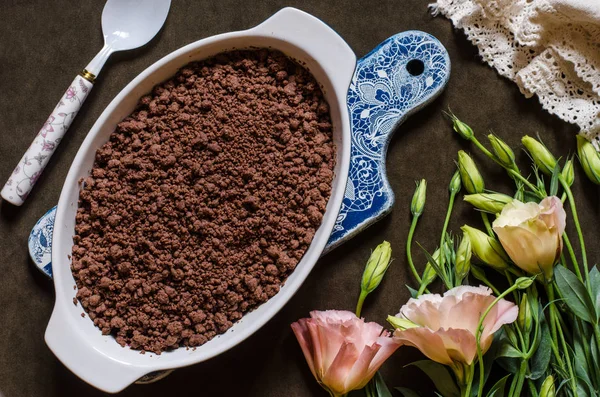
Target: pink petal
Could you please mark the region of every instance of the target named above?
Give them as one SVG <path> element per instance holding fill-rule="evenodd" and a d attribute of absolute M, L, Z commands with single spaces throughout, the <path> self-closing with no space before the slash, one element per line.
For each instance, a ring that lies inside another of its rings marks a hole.
<path fill-rule="evenodd" d="M 445 320 L 441 326 L 445 329 L 453 328 L 456 329 L 464 329 L 468 330 L 473 334 L 475 334 L 481 316 L 487 309 L 495 299 L 492 295 L 482 295 L 470 292 L 466 292 L 463 296 L 462 300 L 451 307 L 447 308 L 446 313 Z"/>
<path fill-rule="evenodd" d="M 306 324 L 310 334 L 310 338 L 312 342 L 313 346 L 313 354 L 314 366 L 317 379 L 322 379 L 324 373 L 326 369 L 325 365 L 326 363 L 326 357 L 324 357 L 324 350 L 328 347 L 323 345 L 320 333 L 320 328 L 317 324 L 317 322 L 311 319 L 307 319 Z"/>
<path fill-rule="evenodd" d="M 345 388 L 347 391 L 361 389 L 368 383 L 376 371 L 371 371 L 371 367 L 373 359 L 377 355 L 381 348 L 381 345 L 375 343 L 370 346 L 365 346 L 362 352 L 349 373 L 347 375 L 345 382 Z"/>
<path fill-rule="evenodd" d="M 349 390 L 346 389 L 345 383 L 346 377 L 359 357 L 360 352 L 357 350 L 356 346 L 345 341 L 341 346 L 335 358 L 327 369 L 323 378 L 323 383 L 329 387 L 333 391 L 341 395 L 346 394 Z"/>
<path fill-rule="evenodd" d="M 440 328 L 440 313 L 439 306 L 444 300 L 440 297 L 440 301 L 434 300 L 425 300 L 420 302 L 417 300 L 410 301 L 402 307 L 397 317 L 406 318 L 416 324 L 427 327 L 434 330 Z"/>
<path fill-rule="evenodd" d="M 371 378 L 383 364 L 401 345 L 396 340 L 391 337 L 387 336 L 382 336 L 377 339 L 377 344 L 381 346 L 374 358 L 373 358 L 369 367 L 368 377 Z"/>
<path fill-rule="evenodd" d="M 412 328 L 402 331 L 397 329 L 394 333 L 394 339 L 401 344 L 415 347 L 421 351 L 425 355 L 432 360 L 442 364 L 449 365 L 453 363 L 451 358 L 448 354 L 442 338 L 432 331 L 426 328 Z"/>
<path fill-rule="evenodd" d="M 341 324 L 329 323 L 324 323 L 313 318 L 312 324 L 314 324 L 314 329 L 313 338 L 319 341 L 314 343 L 320 347 L 320 353 L 321 365 L 320 367 L 323 371 L 324 374 L 328 369 L 337 355 L 341 347 L 346 341 L 346 339 L 343 334 L 345 326 Z"/>
<path fill-rule="evenodd" d="M 490 330 L 490 333 L 494 333 L 500 329 L 502 325 L 509 324 L 513 323 L 517 319 L 518 315 L 518 306 L 513 303 L 508 301 L 502 298 L 496 305 L 497 309 L 496 316 L 494 323 Z"/>
<path fill-rule="evenodd" d="M 448 355 L 450 356 L 452 360 L 470 365 L 473 361 L 476 355 L 477 349 L 475 336 L 470 331 L 462 329 L 448 329 L 446 330 L 442 329 L 436 332 L 436 333 L 442 340 Z"/>
<path fill-rule="evenodd" d="M 318 380 L 319 380 L 316 375 L 313 357 L 314 352 L 315 354 L 314 348 L 309 330 L 306 323 L 308 319 L 301 319 L 296 322 L 291 324 L 291 327 L 299 343 L 308 365 L 313 375 Z"/>

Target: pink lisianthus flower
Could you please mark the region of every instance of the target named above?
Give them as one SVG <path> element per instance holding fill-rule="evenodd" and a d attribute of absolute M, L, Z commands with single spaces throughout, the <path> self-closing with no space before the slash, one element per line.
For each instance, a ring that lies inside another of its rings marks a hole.
<path fill-rule="evenodd" d="M 321 386 L 327 390 L 332 396 L 344 396 L 351 391 L 365 387 L 383 363 L 399 347 L 399 343 L 392 339 L 382 326 L 373 322 L 366 323 L 363 319 L 358 318 L 353 312 L 345 311 L 327 310 L 329 311 L 312 311 L 309 318 L 301 319 L 291 325 L 312 373 Z"/>
<path fill-rule="evenodd" d="M 459 286 L 448 291 L 442 296 L 435 294 L 425 294 L 415 299 L 411 298 L 400 310 L 396 316 L 388 319 L 397 328 L 393 337 L 400 343 L 418 348 L 421 352 L 433 361 L 450 366 L 460 379 L 464 367 L 472 365 L 477 355 L 476 331 L 481 317 L 495 299 L 490 289 L 486 287 Z M 494 333 L 500 329 L 502 325 L 514 322 L 518 315 L 518 306 L 501 298 L 492 308 L 483 321 L 480 339 L 480 346 L 483 353 L 487 352 L 492 342 Z"/>

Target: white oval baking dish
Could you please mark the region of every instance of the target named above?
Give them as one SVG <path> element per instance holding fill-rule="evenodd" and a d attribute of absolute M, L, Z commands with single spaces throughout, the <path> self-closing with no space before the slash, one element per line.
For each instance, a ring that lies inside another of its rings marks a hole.
<path fill-rule="evenodd" d="M 56 295 L 56 303 L 45 334 L 46 343 L 63 364 L 83 380 L 104 391 L 114 393 L 123 389 L 141 377 L 151 372 L 176 368 L 204 361 L 229 349 L 247 338 L 273 317 L 294 294 L 306 278 L 321 254 L 332 231 L 343 197 L 348 174 L 350 154 L 350 127 L 346 96 L 356 63 L 356 56 L 343 39 L 323 22 L 308 14 L 292 8 L 285 8 L 257 27 L 244 31 L 221 34 L 192 43 L 166 56 L 145 70 L 123 89 L 99 117 L 81 146 L 70 168 L 59 199 L 53 238 L 52 262 Z M 252 312 L 247 314 L 228 331 L 195 349 L 181 348 L 159 355 L 140 352 L 119 346 L 112 336 L 103 336 L 88 316 L 82 317 L 83 309 L 80 304 L 73 304 L 75 282 L 70 269 L 70 261 L 79 191 L 79 179 L 87 176 L 93 165 L 96 151 L 106 142 L 118 123 L 132 112 L 139 99 L 156 85 L 174 75 L 178 69 L 190 62 L 203 59 L 224 51 L 251 47 L 268 47 L 279 50 L 306 66 L 322 86 L 324 94 L 330 106 L 337 152 L 337 160 L 331 196 L 322 223 L 305 255 L 278 294 Z"/>

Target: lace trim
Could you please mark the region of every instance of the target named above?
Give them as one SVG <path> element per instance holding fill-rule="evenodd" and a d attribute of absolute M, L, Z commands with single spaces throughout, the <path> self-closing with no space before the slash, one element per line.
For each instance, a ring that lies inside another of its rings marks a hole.
<path fill-rule="evenodd" d="M 552 6 L 567 0 L 439 0 L 430 6 L 434 15 L 440 13 L 450 19 L 456 28 L 463 29 L 468 39 L 478 47 L 482 59 L 497 70 L 499 74 L 516 82 L 525 97 L 537 96 L 543 108 L 564 120 L 579 125 L 581 133 L 600 146 L 600 17 L 597 21 L 590 14 L 574 8 Z"/>

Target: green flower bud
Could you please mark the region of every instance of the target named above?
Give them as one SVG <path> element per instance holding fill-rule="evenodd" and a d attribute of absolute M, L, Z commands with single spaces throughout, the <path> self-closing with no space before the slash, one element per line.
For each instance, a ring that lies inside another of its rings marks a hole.
<path fill-rule="evenodd" d="M 489 134 L 488 139 L 497 158 L 501 164 L 510 169 L 516 169 L 515 156 L 513 150 L 502 140 L 493 134 Z"/>
<path fill-rule="evenodd" d="M 366 293 L 370 293 L 377 288 L 384 276 L 390 264 L 392 251 L 389 242 L 384 241 L 375 248 L 370 257 L 365 267 L 362 278 L 361 286 L 361 290 Z"/>
<path fill-rule="evenodd" d="M 532 323 L 532 316 L 531 309 L 528 298 L 528 296 L 525 292 L 522 296 L 521 301 L 519 305 L 518 319 L 517 319 L 520 329 L 528 333 L 531 329 Z"/>
<path fill-rule="evenodd" d="M 600 185 L 600 155 L 591 142 L 579 134 L 577 137 L 577 148 L 579 161 L 587 177 L 594 183 Z"/>
<path fill-rule="evenodd" d="M 471 273 L 476 279 L 481 281 L 485 283 L 488 281 L 484 272 L 480 267 L 473 265 L 471 265 L 470 270 Z"/>
<path fill-rule="evenodd" d="M 541 387 L 539 397 L 555 397 L 556 394 L 554 382 L 554 379 L 552 375 L 549 375 L 544 381 Z"/>
<path fill-rule="evenodd" d="M 458 193 L 460 190 L 462 185 L 461 182 L 460 172 L 457 170 L 454 174 L 451 180 L 449 187 L 450 192 L 454 194 Z"/>
<path fill-rule="evenodd" d="M 515 283 L 516 284 L 518 289 L 525 289 L 531 286 L 532 285 L 535 278 L 535 276 L 533 277 L 521 277 L 516 280 Z"/>
<path fill-rule="evenodd" d="M 414 216 L 420 216 L 423 212 L 424 207 L 426 200 L 426 188 L 427 184 L 425 179 L 423 179 L 416 183 L 417 186 L 414 193 L 411 204 L 411 211 Z"/>
<path fill-rule="evenodd" d="M 458 153 L 458 169 L 461 177 L 462 183 L 468 193 L 472 194 L 477 193 L 482 193 L 485 188 L 484 182 L 482 177 L 472 158 L 465 152 L 461 150 Z"/>
<path fill-rule="evenodd" d="M 453 124 L 453 129 L 463 138 L 467 140 L 471 140 L 473 138 L 474 134 L 473 130 L 466 124 L 457 118 L 454 114 L 450 113 L 449 115 L 451 120 Z"/>
<path fill-rule="evenodd" d="M 526 149 L 529 153 L 533 159 L 535 163 L 542 172 L 548 175 L 552 175 L 554 169 L 558 161 L 555 158 L 543 144 L 535 139 L 526 135 L 522 138 L 522 142 Z"/>
<path fill-rule="evenodd" d="M 573 163 L 572 159 L 568 159 L 570 160 L 567 160 L 562 170 L 561 175 L 563 179 L 564 179 L 568 186 L 572 185 L 574 181 L 574 170 Z"/>
<path fill-rule="evenodd" d="M 504 327 L 506 335 L 513 346 L 518 346 L 518 340 L 516 334 L 513 329 L 512 327 Z"/>
<path fill-rule="evenodd" d="M 408 319 L 396 317 L 394 316 L 388 315 L 387 320 L 395 329 L 405 330 L 411 328 L 419 327 L 419 325 L 414 323 Z"/>
<path fill-rule="evenodd" d="M 437 274 L 434 268 L 430 262 L 427 262 L 427 263 L 423 272 L 422 277 L 422 284 L 427 285 L 434 281 L 437 276 Z M 439 261 L 440 257 L 440 249 L 438 248 L 432 255 L 433 259 L 440 265 Z"/>
<path fill-rule="evenodd" d="M 468 236 L 471 241 L 472 247 L 472 251 L 481 261 L 498 271 L 503 271 L 509 267 L 508 263 L 509 259 L 498 240 L 489 236 L 485 233 L 479 230 L 466 225 L 460 228 L 463 230 L 464 234 Z"/>
<path fill-rule="evenodd" d="M 455 271 L 456 279 L 462 282 L 463 279 L 469 274 L 471 266 L 472 247 L 470 239 L 468 234 L 463 234 L 463 237 L 456 252 L 455 265 Z"/>
<path fill-rule="evenodd" d="M 463 199 L 467 202 L 471 204 L 476 208 L 490 213 L 496 214 L 501 212 L 505 205 L 513 201 L 513 198 L 507 195 L 499 193 L 479 193 L 477 194 L 465 195 Z"/>

